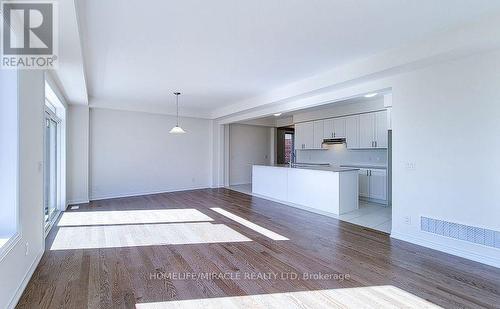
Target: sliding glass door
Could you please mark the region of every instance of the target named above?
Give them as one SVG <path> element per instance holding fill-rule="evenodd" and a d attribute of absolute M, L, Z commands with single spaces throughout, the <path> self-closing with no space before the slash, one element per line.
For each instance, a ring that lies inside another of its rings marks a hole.
<path fill-rule="evenodd" d="M 44 217 L 46 226 L 48 226 L 57 212 L 58 198 L 58 172 L 59 168 L 58 159 L 58 146 L 59 148 L 58 128 L 59 122 L 56 116 L 49 112 L 46 112 L 45 123 L 45 150 L 44 167 L 45 165 L 44 174 L 45 191 L 44 206 Z"/>

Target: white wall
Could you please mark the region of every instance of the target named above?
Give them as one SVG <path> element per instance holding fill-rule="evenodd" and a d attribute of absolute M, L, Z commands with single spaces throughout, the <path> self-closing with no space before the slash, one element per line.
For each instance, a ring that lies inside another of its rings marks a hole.
<path fill-rule="evenodd" d="M 20 70 L 19 75 L 19 97 L 20 129 L 19 162 L 20 166 L 19 177 L 19 204 L 20 230 L 21 236 L 18 242 L 0 262 L 0 308 L 9 308 L 15 305 L 44 251 L 43 222 L 43 171 L 42 167 L 43 157 L 43 119 L 44 97 L 44 75 L 42 70 Z M 28 244 L 28 250 L 25 249 Z"/>
<path fill-rule="evenodd" d="M 90 177 L 91 188 L 90 199 L 96 199 L 190 189 L 211 187 L 211 156 L 210 141 L 211 137 L 211 120 L 192 118 L 180 118 L 180 125 L 186 130 L 188 134 L 178 135 L 167 133 L 175 124 L 175 117 L 164 115 L 102 109 L 92 109 L 90 113 Z"/>
<path fill-rule="evenodd" d="M 67 142 L 68 140 L 67 153 L 67 194 L 68 204 L 72 204 L 85 203 L 89 201 L 89 107 L 82 105 L 69 105 L 67 125 L 68 129 Z"/>
<path fill-rule="evenodd" d="M 230 185 L 246 184 L 251 183 L 252 164 L 269 164 L 271 159 L 271 152 L 275 153 L 271 146 L 271 128 L 239 124 L 231 124 L 229 135 L 229 181 Z"/>
<path fill-rule="evenodd" d="M 1 153 L 0 158 L 0 169 L 1 173 L 0 182 L 0 238 L 7 238 L 17 232 L 17 212 L 16 208 L 17 198 L 17 188 L 18 170 L 17 166 L 18 150 L 18 125 L 17 82 L 18 84 L 17 72 L 12 70 L 0 70 L 0 149 Z"/>
<path fill-rule="evenodd" d="M 392 112 L 393 142 L 393 230 L 394 236 L 481 261 L 500 267 L 500 250 L 419 231 L 419 216 L 423 215 L 439 219 L 500 231 L 500 190 L 500 178 L 498 173 L 500 166 L 500 51 L 475 55 L 398 76 L 393 81 L 393 108 Z M 412 170 L 405 168 L 408 162 L 415 163 L 416 168 Z M 405 224 L 403 219 L 407 216 L 411 218 L 411 224 Z"/>

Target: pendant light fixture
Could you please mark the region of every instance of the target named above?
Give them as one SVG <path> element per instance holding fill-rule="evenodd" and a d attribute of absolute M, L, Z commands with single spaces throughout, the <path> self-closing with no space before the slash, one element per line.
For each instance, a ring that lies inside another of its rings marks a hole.
<path fill-rule="evenodd" d="M 182 134 L 186 133 L 179 125 L 179 95 L 182 93 L 178 92 L 174 92 L 174 94 L 176 97 L 177 118 L 177 121 L 176 126 L 175 126 L 171 129 L 169 133 L 174 134 Z"/>

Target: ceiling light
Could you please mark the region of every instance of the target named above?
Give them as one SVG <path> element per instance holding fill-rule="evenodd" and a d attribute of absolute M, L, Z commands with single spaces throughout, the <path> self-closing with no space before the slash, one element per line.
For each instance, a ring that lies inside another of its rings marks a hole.
<path fill-rule="evenodd" d="M 364 97 L 369 98 L 376 96 L 378 93 L 375 92 L 375 93 L 366 94 Z"/>
<path fill-rule="evenodd" d="M 277 117 L 281 116 L 283 114 L 281 113 L 275 113 L 274 116 Z"/>
<path fill-rule="evenodd" d="M 174 94 L 176 97 L 177 116 L 177 119 L 176 126 L 175 126 L 171 129 L 169 133 L 174 134 L 181 134 L 186 133 L 179 125 L 179 95 L 182 93 L 178 92 L 174 92 Z"/>

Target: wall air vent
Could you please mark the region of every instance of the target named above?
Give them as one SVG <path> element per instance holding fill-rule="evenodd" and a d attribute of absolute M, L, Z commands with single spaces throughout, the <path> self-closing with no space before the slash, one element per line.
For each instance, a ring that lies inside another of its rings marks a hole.
<path fill-rule="evenodd" d="M 425 217 L 421 217 L 421 230 L 443 236 L 457 239 L 477 244 L 485 245 L 486 246 L 500 249 L 500 232 L 498 231 L 471 226 Z"/>

